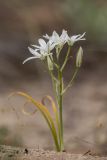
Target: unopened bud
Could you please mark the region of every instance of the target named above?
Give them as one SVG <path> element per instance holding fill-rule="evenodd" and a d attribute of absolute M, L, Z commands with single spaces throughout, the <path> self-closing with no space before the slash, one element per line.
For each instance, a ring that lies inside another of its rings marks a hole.
<path fill-rule="evenodd" d="M 81 67 L 83 56 L 83 51 L 82 47 L 80 47 L 77 53 L 76 60 L 76 67 Z"/>

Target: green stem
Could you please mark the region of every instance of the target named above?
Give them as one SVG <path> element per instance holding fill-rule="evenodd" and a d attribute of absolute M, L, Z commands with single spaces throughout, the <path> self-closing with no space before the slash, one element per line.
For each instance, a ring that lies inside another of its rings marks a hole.
<path fill-rule="evenodd" d="M 68 49 L 64 62 L 61 68 L 61 71 L 63 71 L 68 60 L 68 57 L 70 53 L 70 47 L 69 45 Z"/>
<path fill-rule="evenodd" d="M 71 87 L 76 76 L 78 72 L 79 68 L 76 68 L 75 72 L 74 73 L 72 78 L 66 87 L 62 92 L 62 96 L 68 89 L 69 88 Z"/>
<path fill-rule="evenodd" d="M 51 61 L 56 68 L 58 69 L 58 67 L 57 63 L 55 63 L 51 56 L 49 56 Z"/>
<path fill-rule="evenodd" d="M 56 91 L 55 87 L 56 89 L 56 82 L 54 82 L 58 80 L 56 78 L 53 74 L 51 70 L 50 73 L 51 76 L 52 82 L 54 93 L 55 98 L 58 105 L 58 99 Z"/>
<path fill-rule="evenodd" d="M 56 87 L 56 81 L 58 81 L 54 75 L 53 74 L 51 70 L 50 72 L 49 72 L 51 76 L 52 82 L 54 93 L 58 107 L 59 105 L 59 99 L 57 98 L 59 98 L 57 94 Z M 61 131 L 60 127 L 59 114 L 58 116 L 58 123 L 57 124 L 58 134 L 59 140 L 58 138 L 59 145 L 61 141 Z M 60 147 L 60 149 L 61 149 L 61 148 Z"/>
<path fill-rule="evenodd" d="M 62 105 L 63 98 L 62 93 L 62 88 L 63 90 L 62 86 L 63 88 L 62 74 L 61 70 L 59 68 L 58 72 L 59 86 L 59 96 L 58 94 L 59 98 L 58 96 L 59 104 L 58 102 L 59 106 L 59 114 L 60 128 L 60 148 L 62 152 L 64 149 L 63 135 L 63 118 Z"/>

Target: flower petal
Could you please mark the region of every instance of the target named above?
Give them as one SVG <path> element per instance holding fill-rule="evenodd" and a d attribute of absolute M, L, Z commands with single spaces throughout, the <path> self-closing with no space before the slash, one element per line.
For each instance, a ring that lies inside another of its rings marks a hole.
<path fill-rule="evenodd" d="M 86 33 L 85 31 L 79 38 L 81 38 L 79 39 L 83 38 Z"/>
<path fill-rule="evenodd" d="M 58 39 L 59 39 L 59 34 L 55 31 L 53 31 L 52 37 Z"/>
<path fill-rule="evenodd" d="M 79 34 L 80 35 L 75 35 L 70 37 L 71 40 L 75 41 L 77 38 L 78 37 L 81 35 Z"/>
<path fill-rule="evenodd" d="M 46 47 L 46 42 L 42 39 L 40 39 L 38 40 L 41 47 L 44 48 Z"/>
<path fill-rule="evenodd" d="M 64 38 L 68 35 L 66 30 L 62 30 L 62 34 L 61 34 L 60 38 Z"/>
<path fill-rule="evenodd" d="M 36 49 L 31 49 L 33 48 L 28 47 L 29 50 L 33 55 L 38 57 L 39 59 L 40 55 L 37 51 Z"/>
<path fill-rule="evenodd" d="M 50 36 L 47 34 L 43 36 L 44 38 L 49 39 L 50 39 Z"/>
<path fill-rule="evenodd" d="M 35 50 L 39 50 L 41 47 L 42 46 L 35 45 L 30 45 L 32 46 L 38 49 Z"/>
<path fill-rule="evenodd" d="M 56 45 L 56 43 L 54 43 L 50 45 L 50 51 L 53 50 Z"/>
<path fill-rule="evenodd" d="M 23 61 L 23 65 L 24 64 L 30 60 L 38 58 L 39 57 L 30 57 L 26 59 Z"/>

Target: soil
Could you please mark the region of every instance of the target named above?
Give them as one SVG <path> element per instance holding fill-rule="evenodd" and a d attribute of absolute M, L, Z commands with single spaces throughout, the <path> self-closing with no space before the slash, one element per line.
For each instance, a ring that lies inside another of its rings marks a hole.
<path fill-rule="evenodd" d="M 0 160 L 107 160 L 107 157 L 101 157 L 94 155 L 90 154 L 89 156 L 88 152 L 84 154 L 73 154 L 65 152 L 61 153 L 58 153 L 54 151 L 46 151 L 38 148 L 38 149 L 25 148 L 21 148 L 9 146 L 1 145 L 0 148 Z"/>

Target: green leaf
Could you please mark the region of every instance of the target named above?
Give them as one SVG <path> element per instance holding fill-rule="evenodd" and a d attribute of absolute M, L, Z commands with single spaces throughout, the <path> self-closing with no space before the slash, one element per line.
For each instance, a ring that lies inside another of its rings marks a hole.
<path fill-rule="evenodd" d="M 60 151 L 60 146 L 58 142 L 57 130 L 56 129 L 54 122 L 50 113 L 45 105 L 44 105 L 40 102 L 35 100 L 29 95 L 23 92 L 16 92 L 12 94 L 11 94 L 9 98 L 12 96 L 14 96 L 16 94 L 24 97 L 30 102 L 33 104 L 34 104 L 34 105 L 40 112 L 43 116 L 47 123 L 49 127 L 53 137 L 53 141 L 54 140 L 57 151 Z M 54 112 L 56 115 L 56 121 L 58 117 L 57 116 L 57 112 L 56 107 L 53 102 L 51 98 L 49 96 L 48 99 L 50 99 L 52 103 L 52 105 Z"/>

